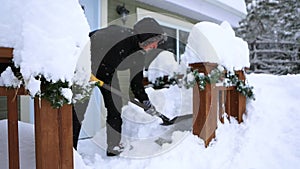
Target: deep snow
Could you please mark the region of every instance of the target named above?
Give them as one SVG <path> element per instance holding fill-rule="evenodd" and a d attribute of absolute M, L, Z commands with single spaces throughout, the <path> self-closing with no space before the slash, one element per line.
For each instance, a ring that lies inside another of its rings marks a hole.
<path fill-rule="evenodd" d="M 121 157 L 113 157 L 109 158 L 104 155 L 105 143 L 105 128 L 98 132 L 92 139 L 80 140 L 78 152 L 74 151 L 75 168 L 79 169 L 94 168 L 122 168 L 126 167 L 132 169 L 171 168 L 220 169 L 218 168 L 233 169 L 249 168 L 264 169 L 269 168 L 282 169 L 295 168 L 300 165 L 300 139 L 299 128 L 300 113 L 298 106 L 300 83 L 300 75 L 279 76 L 251 74 L 247 76 L 249 83 L 254 86 L 256 101 L 250 101 L 247 105 L 247 114 L 242 125 L 233 120 L 224 124 L 218 123 L 218 128 L 216 132 L 216 138 L 208 148 L 204 148 L 204 142 L 189 131 L 181 132 L 174 132 L 172 144 L 165 144 L 161 147 L 154 142 L 155 138 L 170 129 L 159 125 L 159 119 L 146 115 L 141 109 L 130 104 L 123 108 L 124 126 L 124 142 L 134 147 L 131 151 L 128 147 Z M 63 2 L 50 0 L 41 2 L 32 0 L 24 4 L 19 1 L 2 0 L 0 14 L 7 17 L 0 17 L 0 46 L 15 47 L 14 56 L 15 62 L 23 68 L 22 73 L 28 81 L 27 87 L 34 93 L 39 91 L 39 83 L 32 78 L 36 75 L 42 73 L 53 80 L 64 79 L 70 81 L 75 77 L 74 72 L 76 66 L 79 73 L 78 77 L 84 77 L 83 81 L 87 81 L 90 70 L 80 70 L 86 68 L 90 69 L 89 57 L 79 57 L 89 55 L 88 48 L 88 36 L 89 28 L 80 5 L 74 0 L 67 0 Z M 191 90 L 181 89 L 173 85 L 170 89 L 154 90 L 148 87 L 147 91 L 151 100 L 158 110 L 170 117 L 182 114 L 191 114 L 192 110 Z M 201 35 L 204 42 L 210 41 L 209 46 L 213 46 L 210 50 L 199 48 L 198 52 L 199 56 L 205 52 L 209 52 L 208 56 L 216 52 L 223 65 L 231 69 L 248 64 L 248 55 L 246 49 L 240 51 L 237 57 L 242 56 L 239 63 L 236 58 L 229 58 L 232 51 L 225 46 L 237 47 L 242 46 L 244 42 L 236 38 L 226 23 L 222 28 L 215 28 L 231 37 L 230 43 L 217 37 Z M 20 122 L 20 140 L 21 168 L 26 169 L 35 169 L 33 128 L 31 124 Z M 7 141 L 6 120 L 1 120 L 0 125 L 0 168 L 7 168 Z M 0 77 L 0 86 L 5 85 L 5 81 L 11 82 L 12 73 L 7 71 Z M 202 33 L 195 29 L 196 35 L 190 36 L 191 40 L 196 39 Z M 188 46 L 194 46 L 198 49 L 198 41 L 189 41 Z M 220 53 L 226 47 L 227 56 L 219 57 L 225 53 Z M 206 26 L 212 25 L 208 23 L 202 31 L 207 31 L 213 35 Z M 188 58 L 184 60 L 188 63 L 192 59 Z M 60 62 L 63 60 L 73 60 L 70 62 Z M 186 56 L 192 55 L 192 50 Z M 83 66 L 77 64 L 86 62 Z"/>
<path fill-rule="evenodd" d="M 106 157 L 102 148 L 104 137 L 100 131 L 93 139 L 81 140 L 79 143 L 78 153 L 74 153 L 76 163 L 74 167 L 78 169 L 93 168 L 123 168 L 138 169 L 145 168 L 149 169 L 160 168 L 167 168 L 180 169 L 184 168 L 195 169 L 239 169 L 243 168 L 254 169 L 264 169 L 268 168 L 277 169 L 293 169 L 300 165 L 300 136 L 299 132 L 300 126 L 300 114 L 298 103 L 300 96 L 300 75 L 294 75 L 280 76 L 260 74 L 252 74 L 247 76 L 248 81 L 254 86 L 256 100 L 248 102 L 247 107 L 247 113 L 244 117 L 244 122 L 238 125 L 235 120 L 230 123 L 226 120 L 225 124 L 218 123 L 218 128 L 216 131 L 216 138 L 208 148 L 204 148 L 203 141 L 189 132 L 175 132 L 173 136 L 173 145 L 164 144 L 162 148 L 146 139 L 132 140 L 130 144 L 134 145 L 134 149 L 127 151 L 120 157 Z M 124 126 L 127 129 L 125 133 L 135 137 L 147 138 L 162 129 L 158 126 L 159 120 L 146 115 L 140 110 L 131 104 L 123 109 L 125 114 L 140 113 L 139 118 L 135 116 L 138 119 L 148 119 L 148 123 L 144 126 L 137 128 L 131 126 L 126 119 Z M 20 137 L 21 161 L 23 168 L 34 168 L 34 157 L 33 126 L 24 123 L 20 123 Z M 176 105 L 186 104 L 182 110 L 189 113 L 190 108 L 186 102 L 182 102 L 172 98 L 178 98 L 181 92 L 176 86 L 169 89 L 157 90 L 147 89 L 152 98 L 157 99 L 163 97 L 167 100 L 174 100 Z M 0 166 L 7 166 L 7 155 L 5 150 L 7 143 L 7 139 L 5 127 L 6 119 L 0 122 L 0 160 Z M 146 154 L 150 152 L 154 153 L 152 155 Z M 177 106 L 169 106 L 174 109 Z"/>

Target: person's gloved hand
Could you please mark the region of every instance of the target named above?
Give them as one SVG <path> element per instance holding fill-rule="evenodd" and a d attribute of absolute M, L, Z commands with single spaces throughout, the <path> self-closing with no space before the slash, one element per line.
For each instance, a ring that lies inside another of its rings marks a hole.
<path fill-rule="evenodd" d="M 143 104 L 145 105 L 144 111 L 148 114 L 152 115 L 153 116 L 158 114 L 158 113 L 155 108 L 151 103 L 149 100 L 145 100 L 144 102 L 143 100 Z"/>

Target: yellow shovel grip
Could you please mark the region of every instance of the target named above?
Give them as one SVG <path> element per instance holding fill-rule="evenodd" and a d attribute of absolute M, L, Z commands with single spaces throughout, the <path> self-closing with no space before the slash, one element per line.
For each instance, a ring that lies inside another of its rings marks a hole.
<path fill-rule="evenodd" d="M 104 84 L 104 82 L 95 77 L 93 74 L 91 74 L 90 81 L 94 81 L 98 83 L 101 88 Z"/>

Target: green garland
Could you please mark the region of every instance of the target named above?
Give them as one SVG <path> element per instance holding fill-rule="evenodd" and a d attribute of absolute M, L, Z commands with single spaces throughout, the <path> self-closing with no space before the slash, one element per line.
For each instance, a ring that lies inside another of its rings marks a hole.
<path fill-rule="evenodd" d="M 41 92 L 36 94 L 36 97 L 42 98 L 50 102 L 51 106 L 54 108 L 59 108 L 63 106 L 65 104 L 73 104 L 77 102 L 82 102 L 88 99 L 92 91 L 92 85 L 82 86 L 77 85 L 75 84 L 71 86 L 70 87 L 68 82 L 63 82 L 60 80 L 56 82 L 49 82 L 44 79 L 40 82 L 42 87 Z M 71 101 L 66 98 L 62 93 L 63 88 L 67 89 L 67 88 L 72 90 L 73 96 Z"/>
<path fill-rule="evenodd" d="M 68 82 L 64 82 L 60 80 L 56 82 L 50 82 L 43 78 L 44 77 L 40 78 L 42 88 L 40 93 L 36 94 L 36 97 L 39 97 L 44 99 L 50 102 L 50 103 L 53 108 L 59 108 L 63 106 L 65 104 L 72 104 L 78 102 L 82 102 L 89 98 L 93 88 L 93 85 L 80 86 L 75 84 L 74 83 L 71 87 Z M 71 101 L 66 98 L 61 92 L 63 88 L 68 88 L 72 90 L 73 96 Z"/>
<path fill-rule="evenodd" d="M 62 82 L 60 79 L 59 81 L 54 83 L 48 81 L 44 79 L 46 78 L 41 78 L 44 80 L 41 80 L 41 87 L 42 85 L 41 93 L 39 93 L 35 96 L 48 100 L 53 108 L 59 108 L 66 104 L 70 102 L 62 95 L 61 90 L 63 88 L 67 88 L 69 87 L 68 82 Z"/>
<path fill-rule="evenodd" d="M 239 92 L 243 95 L 250 99 L 256 100 L 255 99 L 253 90 L 253 86 L 248 86 L 250 85 L 245 84 L 245 82 L 239 79 L 238 78 L 235 74 L 228 73 L 226 77 L 230 80 L 229 81 L 228 83 L 234 86 L 236 86 L 236 90 Z M 227 85 L 226 82 L 225 85 Z"/>
<path fill-rule="evenodd" d="M 248 98 L 255 100 L 254 99 L 253 87 L 246 84 L 243 80 L 238 79 L 237 75 L 229 73 L 224 73 L 217 68 L 215 68 L 207 75 L 200 73 L 196 70 L 187 69 L 187 74 L 183 77 L 178 73 L 174 73 L 173 77 L 166 78 L 160 77 L 156 79 L 152 86 L 153 88 L 158 89 L 171 85 L 177 85 L 181 88 L 183 86 L 188 89 L 197 85 L 199 86 L 200 90 L 205 90 L 206 84 L 214 84 L 219 82 L 223 82 L 223 86 L 236 86 L 236 90 Z M 36 78 L 40 80 L 42 88 L 40 93 L 38 93 L 34 96 L 48 100 L 53 108 L 59 108 L 66 104 L 74 103 L 86 100 L 90 95 L 95 84 L 90 84 L 85 86 L 81 86 L 74 84 L 71 87 L 68 82 L 64 82 L 60 80 L 56 82 L 47 81 L 43 76 L 38 76 Z M 72 89 L 73 97 L 71 101 L 64 97 L 62 93 L 62 88 L 67 88 Z M 18 78 L 18 79 L 24 83 L 24 81 L 19 69 L 14 69 L 14 73 Z"/>
<path fill-rule="evenodd" d="M 63 106 L 65 104 L 72 104 L 77 102 L 81 102 L 87 99 L 90 95 L 94 86 L 92 84 L 88 84 L 84 86 L 79 86 L 81 85 L 73 84 L 71 87 L 68 82 L 64 82 L 60 80 L 56 82 L 48 81 L 41 75 L 39 75 L 35 77 L 36 79 L 41 81 L 41 87 L 42 87 L 41 91 L 34 96 L 31 97 L 35 97 L 42 98 L 50 102 L 50 103 L 53 108 L 59 108 Z M 20 68 L 15 67 L 13 62 L 12 61 L 11 66 L 12 70 L 14 74 L 23 85 L 25 83 L 22 75 L 20 72 Z M 72 100 L 68 100 L 62 93 L 62 89 L 67 89 L 67 88 L 72 90 L 73 95 Z"/>
<path fill-rule="evenodd" d="M 184 87 L 188 89 L 193 87 L 198 84 L 200 90 L 205 90 L 206 85 L 209 84 L 222 83 L 224 87 L 225 86 L 236 86 L 236 90 L 243 95 L 247 97 L 246 98 L 255 100 L 253 89 L 253 87 L 248 85 L 243 81 L 239 79 L 237 75 L 229 73 L 225 73 L 217 68 L 216 68 L 212 70 L 210 74 L 206 75 L 202 74 L 204 73 L 199 73 L 197 69 L 192 71 L 188 68 L 186 75 L 182 78 L 178 78 L 180 77 L 178 73 L 174 73 L 174 75 L 166 80 L 166 78 L 158 77 L 155 81 L 151 86 L 155 89 L 159 89 L 164 87 L 168 87 L 170 85 L 177 85 L 180 87 L 184 86 Z"/>

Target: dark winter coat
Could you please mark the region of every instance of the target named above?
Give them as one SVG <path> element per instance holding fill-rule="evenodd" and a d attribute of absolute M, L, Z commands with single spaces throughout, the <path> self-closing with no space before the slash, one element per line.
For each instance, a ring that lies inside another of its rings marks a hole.
<path fill-rule="evenodd" d="M 137 99 L 141 102 L 149 99 L 145 91 L 143 84 L 143 70 L 145 63 L 145 54 L 139 46 L 141 45 L 150 43 L 152 39 L 156 40 L 157 37 L 162 37 L 156 35 L 162 35 L 163 33 L 161 26 L 152 18 L 144 18 L 134 25 L 134 30 L 114 25 L 112 26 L 94 31 L 90 33 L 91 45 L 91 51 L 92 73 L 99 79 L 117 89 L 120 89 L 117 76 L 117 70 L 123 70 L 130 69 L 130 88 Z M 122 106 L 122 99 L 104 88 L 100 88 L 104 99 L 105 106 L 107 109 L 107 141 L 108 151 L 120 143 L 121 137 L 120 132 L 121 134 L 122 119 L 120 114 Z M 74 147 L 76 147 L 80 128 L 80 122 L 83 118 L 83 114 L 85 111 L 87 106 L 87 102 L 81 103 L 74 104 L 73 119 L 73 133 Z M 153 54 L 158 53 L 159 50 L 152 50 L 150 53 Z M 149 59 L 149 52 L 146 57 L 148 62 L 152 62 Z"/>
<path fill-rule="evenodd" d="M 132 29 L 126 28 L 119 26 L 113 25 L 106 28 L 94 31 L 90 34 L 91 38 L 91 45 L 92 67 L 92 73 L 97 75 L 96 77 L 108 84 L 114 87 L 118 88 L 117 74 L 116 71 L 130 69 L 130 80 L 131 78 L 130 86 L 135 96 L 139 101 L 148 100 L 149 98 L 145 92 L 144 87 L 142 82 L 143 78 L 143 70 L 145 59 L 145 57 L 141 49 L 138 44 L 139 42 L 137 37 Z"/>

